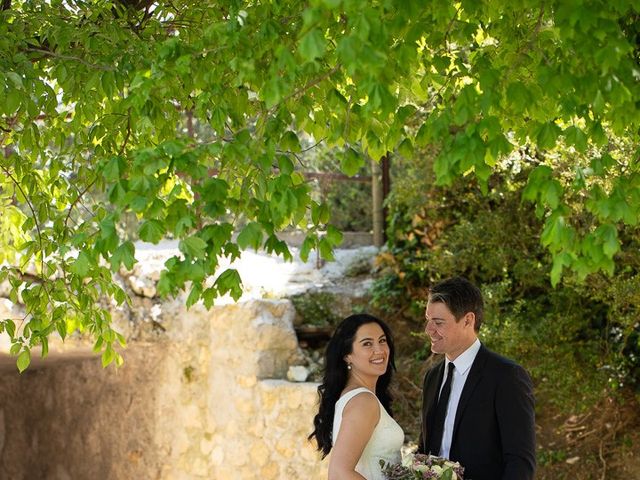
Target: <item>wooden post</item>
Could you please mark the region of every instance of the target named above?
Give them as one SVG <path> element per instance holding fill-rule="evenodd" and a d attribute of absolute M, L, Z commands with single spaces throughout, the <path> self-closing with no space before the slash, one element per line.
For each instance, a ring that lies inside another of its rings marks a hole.
<path fill-rule="evenodd" d="M 382 185 L 383 221 L 383 240 L 386 244 L 387 238 L 386 231 L 387 227 L 388 209 L 385 203 L 387 198 L 390 194 L 391 188 L 390 163 L 391 158 L 389 153 L 388 153 L 382 157 L 381 162 L 382 176 L 381 174 L 382 181 Z"/>
<path fill-rule="evenodd" d="M 372 159 L 371 162 L 371 169 L 372 173 L 371 177 L 372 187 L 372 201 L 373 237 L 373 242 L 376 247 L 382 247 L 384 243 L 384 236 L 383 189 L 381 165 Z"/>

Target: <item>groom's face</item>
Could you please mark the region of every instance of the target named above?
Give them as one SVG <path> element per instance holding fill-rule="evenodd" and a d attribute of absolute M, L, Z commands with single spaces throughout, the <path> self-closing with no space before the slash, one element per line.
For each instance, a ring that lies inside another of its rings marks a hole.
<path fill-rule="evenodd" d="M 476 336 L 474 328 L 474 314 L 470 312 L 457 320 L 445 303 L 439 302 L 428 302 L 425 314 L 426 323 L 425 330 L 431 341 L 431 351 L 438 354 L 445 354 L 450 361 L 454 360 L 470 346 L 475 340 Z"/>

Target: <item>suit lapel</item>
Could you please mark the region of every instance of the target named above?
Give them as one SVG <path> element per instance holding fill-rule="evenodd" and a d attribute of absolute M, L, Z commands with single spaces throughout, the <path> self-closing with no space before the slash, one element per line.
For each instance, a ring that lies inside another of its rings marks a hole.
<path fill-rule="evenodd" d="M 443 359 L 434 369 L 434 371 L 426 387 L 426 390 L 424 394 L 424 400 L 426 408 L 426 430 L 428 431 L 431 429 L 433 422 L 439 389 L 444 375 L 444 367 L 445 363 Z"/>
<path fill-rule="evenodd" d="M 454 440 L 464 412 L 473 394 L 473 392 L 479 383 L 483 376 L 484 365 L 486 362 L 486 349 L 482 344 L 472 365 L 462 391 L 456 412 L 453 431 L 452 440 Z M 452 441 L 452 446 L 456 442 Z"/>

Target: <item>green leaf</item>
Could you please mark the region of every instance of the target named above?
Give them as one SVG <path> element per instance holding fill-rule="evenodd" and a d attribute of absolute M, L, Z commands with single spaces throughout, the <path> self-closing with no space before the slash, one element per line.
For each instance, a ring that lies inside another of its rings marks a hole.
<path fill-rule="evenodd" d="M 543 201 L 551 210 L 555 210 L 558 206 L 562 197 L 563 193 L 563 189 L 561 184 L 557 180 L 553 180 L 545 183 L 545 190 L 544 194 Z"/>
<path fill-rule="evenodd" d="M 618 234 L 616 229 L 614 225 L 609 224 L 605 224 L 598 227 L 596 233 L 602 241 L 602 248 L 604 253 L 607 257 L 612 258 L 620 249 L 620 243 L 618 239 Z"/>
<path fill-rule="evenodd" d="M 324 237 L 319 240 L 318 247 L 320 254 L 321 258 L 326 260 L 333 261 L 334 259 L 333 247 L 331 242 L 325 237 Z"/>
<path fill-rule="evenodd" d="M 108 344 L 105 349 L 101 357 L 101 361 L 103 368 L 107 366 L 113 362 L 116 356 L 112 346 Z"/>
<path fill-rule="evenodd" d="M 71 272 L 81 277 L 85 277 L 89 274 L 91 267 L 91 260 L 89 256 L 84 252 L 80 252 L 77 257 L 75 261 L 71 264 L 70 269 Z"/>
<path fill-rule="evenodd" d="M 415 140 L 416 145 L 420 147 L 425 147 L 429 143 L 431 139 L 429 127 L 428 123 L 424 122 L 420 127 L 416 135 Z"/>
<path fill-rule="evenodd" d="M 281 174 L 286 175 L 290 175 L 294 170 L 294 165 L 290 158 L 288 156 L 284 155 L 279 155 L 278 158 L 278 163 Z"/>
<path fill-rule="evenodd" d="M 278 104 L 282 98 L 285 87 L 282 81 L 279 77 L 273 77 L 265 83 L 261 92 L 263 98 L 265 102 L 267 108 L 271 108 Z"/>
<path fill-rule="evenodd" d="M 179 242 L 179 250 L 186 255 L 193 258 L 203 258 L 206 254 L 207 243 L 200 238 L 196 236 L 191 236 Z"/>
<path fill-rule="evenodd" d="M 550 277 L 551 283 L 553 287 L 557 286 L 562 276 L 563 268 L 571 265 L 571 258 L 569 254 L 565 253 L 561 253 L 553 256 L 553 263 L 551 272 Z"/>
<path fill-rule="evenodd" d="M 227 269 L 219 276 L 215 282 L 215 285 L 220 295 L 223 295 L 229 293 L 236 302 L 242 295 L 242 290 L 241 286 L 242 284 L 240 276 L 235 269 Z"/>
<path fill-rule="evenodd" d="M 109 182 L 114 182 L 119 181 L 125 169 L 125 164 L 123 159 L 118 156 L 113 156 L 107 163 L 104 167 L 103 171 L 103 175 L 105 179 Z"/>
<path fill-rule="evenodd" d="M 380 109 L 383 114 L 387 114 L 395 110 L 397 103 L 396 99 L 389 91 L 386 85 L 379 83 L 374 83 L 368 93 L 369 99 L 368 105 L 374 110 Z"/>
<path fill-rule="evenodd" d="M 359 59 L 358 55 L 361 49 L 361 43 L 359 39 L 351 35 L 341 38 L 336 49 L 339 59 L 346 65 L 348 73 L 352 71 L 360 65 Z"/>
<path fill-rule="evenodd" d="M 587 150 L 588 144 L 587 137 L 581 129 L 575 126 L 571 126 L 564 130 L 564 135 L 568 143 L 574 145 L 577 151 L 583 153 Z"/>
<path fill-rule="evenodd" d="M 408 159 L 412 158 L 414 154 L 414 149 L 413 144 L 409 138 L 405 138 L 399 145 L 398 148 L 398 152 L 404 157 Z"/>
<path fill-rule="evenodd" d="M 4 73 L 13 83 L 15 88 L 19 89 L 23 89 L 24 87 L 23 80 L 21 76 L 17 73 L 12 71 L 5 71 Z"/>
<path fill-rule="evenodd" d="M 299 254 L 302 261 L 307 263 L 310 252 L 316 246 L 317 242 L 317 237 L 314 235 L 307 235 L 304 240 L 301 246 Z"/>
<path fill-rule="evenodd" d="M 600 90 L 598 90 L 594 99 L 592 103 L 592 111 L 598 115 L 600 115 L 604 112 L 605 108 L 605 101 Z"/>
<path fill-rule="evenodd" d="M 321 225 L 325 224 L 329 221 L 330 217 L 330 210 L 326 202 L 321 204 L 312 204 L 312 222 L 316 225 Z"/>
<path fill-rule="evenodd" d="M 289 131 L 285 132 L 280 141 L 280 145 L 282 150 L 288 151 L 296 153 L 301 151 L 301 147 L 299 139 L 295 132 L 289 130 Z"/>
<path fill-rule="evenodd" d="M 65 318 L 63 318 L 57 321 L 56 322 L 56 329 L 62 340 L 65 340 L 68 332 L 67 331 L 67 322 Z"/>
<path fill-rule="evenodd" d="M 29 366 L 31 361 L 31 357 L 30 352 L 28 349 L 24 349 L 19 355 L 17 361 L 17 367 L 20 373 L 24 372 Z"/>
<path fill-rule="evenodd" d="M 257 251 L 262 244 L 263 238 L 263 230 L 260 224 L 256 222 L 250 222 L 244 227 L 238 236 L 237 239 L 238 246 L 242 249 L 246 249 L 250 247 Z"/>
<path fill-rule="evenodd" d="M 156 244 L 165 236 L 166 230 L 163 223 L 158 220 L 153 219 L 151 220 L 147 220 L 140 226 L 139 233 L 140 239 L 144 241 Z"/>
<path fill-rule="evenodd" d="M 314 27 L 303 36 L 300 42 L 298 50 L 301 56 L 307 61 L 312 61 L 320 57 L 324 54 L 326 47 L 326 42 L 320 30 Z"/>
<path fill-rule="evenodd" d="M 340 159 L 340 167 L 343 172 L 350 177 L 356 175 L 364 165 L 364 158 L 360 155 L 352 148 L 347 148 L 341 156 Z"/>
<path fill-rule="evenodd" d="M 508 86 L 507 91 L 506 100 L 510 102 L 514 106 L 516 111 L 520 112 L 524 112 L 531 104 L 533 100 L 532 96 L 529 90 L 525 85 L 518 81 L 512 83 Z"/>
<path fill-rule="evenodd" d="M 15 336 L 15 324 L 13 320 L 9 319 L 6 319 L 4 323 L 5 329 L 10 338 L 13 339 Z"/>
<path fill-rule="evenodd" d="M 556 143 L 557 139 L 561 132 L 561 129 L 555 123 L 551 122 L 546 122 L 540 129 L 537 136 L 537 144 L 539 148 L 544 149 L 550 149 L 554 147 Z"/>
<path fill-rule="evenodd" d="M 388 152 L 384 144 L 380 140 L 378 136 L 371 130 L 369 130 L 366 135 L 365 140 L 365 144 L 367 153 L 373 160 L 378 161 Z"/>
<path fill-rule="evenodd" d="M 176 286 L 174 281 L 171 275 L 169 275 L 166 271 L 162 271 L 157 285 L 157 289 L 158 293 L 161 297 L 165 297 L 173 293 Z"/>
<path fill-rule="evenodd" d="M 342 232 L 332 225 L 329 225 L 327 228 L 326 238 L 330 243 L 334 247 L 335 247 L 341 244 L 343 240 L 343 236 Z"/>
<path fill-rule="evenodd" d="M 202 285 L 199 283 L 194 283 L 192 286 L 191 290 L 188 297 L 186 301 L 186 305 L 187 309 L 194 305 L 196 303 L 197 303 L 201 296 L 202 292 Z"/>
<path fill-rule="evenodd" d="M 135 247 L 131 241 L 127 241 L 122 244 L 114 251 L 110 261 L 111 266 L 111 270 L 115 272 L 119 269 L 121 264 L 123 264 L 127 270 L 131 270 L 136 262 L 135 255 Z"/>
<path fill-rule="evenodd" d="M 524 200 L 532 201 L 533 202 L 537 200 L 540 195 L 540 192 L 544 190 L 545 185 L 553 174 L 553 170 L 549 167 L 545 165 L 540 165 L 533 169 L 529 175 L 527 182 L 522 194 Z"/>
<path fill-rule="evenodd" d="M 4 109 L 7 115 L 12 115 L 19 109 L 22 102 L 22 96 L 18 90 L 10 90 L 6 97 L 5 109 Z"/>
<path fill-rule="evenodd" d="M 41 346 L 41 358 L 45 358 L 48 354 L 49 350 L 48 341 L 48 337 L 43 335 L 44 336 L 40 336 Z"/>
<path fill-rule="evenodd" d="M 327 8 L 330 9 L 335 9 L 339 7 L 342 1 L 343 0 L 321 0 L 323 5 Z"/>
<path fill-rule="evenodd" d="M 201 296 L 203 300 L 203 303 L 206 309 L 210 309 L 213 306 L 215 298 L 217 297 L 217 290 L 213 287 L 209 287 L 211 288 L 208 288 L 203 291 Z"/>

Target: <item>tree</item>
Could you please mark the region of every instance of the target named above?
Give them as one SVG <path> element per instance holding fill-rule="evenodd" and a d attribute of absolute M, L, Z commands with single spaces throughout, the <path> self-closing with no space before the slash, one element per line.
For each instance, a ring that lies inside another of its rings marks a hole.
<path fill-rule="evenodd" d="M 262 247 L 288 258 L 290 251 L 274 234 L 289 225 L 309 228 L 301 253 L 303 259 L 316 247 L 327 258 L 341 237 L 329 224 L 328 206 L 312 201 L 303 177 L 296 169 L 302 142 L 322 142 L 339 150 L 343 172 L 355 172 L 368 155 L 376 160 L 394 150 L 410 156 L 415 145 L 431 144 L 439 151 L 434 167 L 439 182 L 446 185 L 456 176 L 473 174 L 485 185 L 496 164 L 517 149 L 527 149 L 529 161 L 538 163 L 523 197 L 534 202 L 545 223 L 541 238 L 554 256 L 554 283 L 566 266 L 584 275 L 602 269 L 611 271 L 620 245 L 616 226 L 637 223 L 640 200 L 638 168 L 640 10 L 634 0 L 481 1 L 351 0 L 189 2 L 151 2 L 147 0 L 37 1 L 3 0 L 0 15 L 0 138 L 5 154 L 0 160 L 0 193 L 2 204 L 1 279 L 10 282 L 12 300 L 23 299 L 27 314 L 19 330 L 13 318 L 0 321 L 0 330 L 9 333 L 21 371 L 29 364 L 31 347 L 41 344 L 46 355 L 48 336 L 56 330 L 63 338 L 75 327 L 92 333 L 105 364 L 122 361 L 113 344 L 124 339 L 111 329 L 109 313 L 98 305 L 101 295 L 123 303 L 128 297 L 111 277 L 120 267 L 131 268 L 135 261 L 134 242 L 117 228 L 120 217 L 133 211 L 139 220 L 138 238 L 153 243 L 168 235 L 178 239 L 181 255 L 168 260 L 158 288 L 165 295 L 189 286 L 189 305 L 201 300 L 209 307 L 218 294 L 240 295 L 240 278 L 234 270 L 223 271 L 212 285 L 207 279 L 217 271 L 219 256 L 237 257 L 241 249 Z M 561 183 L 549 162 L 558 150 L 576 160 L 575 183 Z M 589 225 L 571 223 L 576 210 L 590 212 Z M 241 219 L 243 224 L 236 241 L 231 236 Z M 203 127 L 193 135 L 192 121 Z"/>

